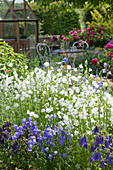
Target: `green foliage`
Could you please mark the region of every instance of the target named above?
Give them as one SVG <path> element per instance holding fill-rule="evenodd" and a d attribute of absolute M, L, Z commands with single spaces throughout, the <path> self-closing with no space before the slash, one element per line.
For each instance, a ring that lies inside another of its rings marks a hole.
<path fill-rule="evenodd" d="M 27 63 L 28 61 L 26 56 L 21 54 L 15 53 L 13 50 L 13 48 L 3 41 L 4 42 L 0 42 L 0 73 L 5 73 L 9 75 L 10 77 L 13 73 L 14 69 L 16 69 L 19 76 L 23 73 L 25 72 L 25 66 L 27 66 Z"/>
<path fill-rule="evenodd" d="M 113 20 L 113 13 L 111 8 L 112 7 L 107 4 L 104 4 L 106 5 L 101 8 L 101 12 L 99 12 L 99 11 L 95 9 L 92 11 L 90 11 L 90 12 L 92 16 L 92 20 L 93 19 L 91 22 L 87 22 L 88 26 L 91 27 L 95 27 L 95 29 L 98 29 L 100 27 L 104 27 L 105 31 L 110 34 L 113 35 L 113 24 L 112 26 Z"/>
<path fill-rule="evenodd" d="M 37 5 L 37 3 L 31 3 L 30 5 L 33 10 L 37 16 L 39 20 L 43 25 L 42 26 L 43 34 L 49 34 L 58 35 L 67 34 L 71 28 L 75 27 L 79 29 L 80 27 L 79 18 L 79 14 L 72 5 L 70 5 L 66 3 L 59 1 L 61 2 L 55 3 L 51 3 L 48 7 L 47 5 L 46 9 L 42 6 Z"/>

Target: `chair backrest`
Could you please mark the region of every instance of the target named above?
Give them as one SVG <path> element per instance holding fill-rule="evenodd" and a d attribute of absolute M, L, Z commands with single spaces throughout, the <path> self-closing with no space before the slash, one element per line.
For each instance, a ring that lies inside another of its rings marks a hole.
<path fill-rule="evenodd" d="M 78 41 L 74 42 L 71 48 L 72 51 L 79 50 L 83 50 L 84 52 L 88 50 L 89 48 L 89 46 L 87 42 L 85 41 Z"/>
<path fill-rule="evenodd" d="M 45 43 L 38 43 L 36 47 L 37 53 L 39 57 L 41 64 L 44 64 L 45 61 L 49 61 L 49 59 L 51 52 L 50 47 Z M 49 54 L 49 58 L 48 56 Z"/>

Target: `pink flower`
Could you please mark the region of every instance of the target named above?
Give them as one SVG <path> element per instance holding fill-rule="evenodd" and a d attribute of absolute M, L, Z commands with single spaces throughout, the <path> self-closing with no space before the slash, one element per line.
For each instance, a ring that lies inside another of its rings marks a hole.
<path fill-rule="evenodd" d="M 73 34 L 73 31 L 70 31 L 69 34 Z"/>
<path fill-rule="evenodd" d="M 88 31 L 92 30 L 90 29 L 92 28 L 87 28 Z"/>
<path fill-rule="evenodd" d="M 99 40 L 102 38 L 99 36 L 98 39 Z"/>
<path fill-rule="evenodd" d="M 89 45 L 90 41 L 90 37 L 87 37 L 87 42 Z"/>
<path fill-rule="evenodd" d="M 81 31 L 82 30 L 77 30 L 77 33 L 80 33 Z"/>
<path fill-rule="evenodd" d="M 92 36 L 93 37 L 95 37 L 94 33 Z"/>
<path fill-rule="evenodd" d="M 66 41 L 68 39 L 64 37 L 63 40 Z"/>
<path fill-rule="evenodd" d="M 73 30 L 76 30 L 76 28 L 73 28 Z"/>
<path fill-rule="evenodd" d="M 78 47 L 81 47 L 83 45 L 80 43 L 79 42 Z"/>
<path fill-rule="evenodd" d="M 87 35 L 90 35 L 89 31 L 88 33 L 87 31 Z"/>
<path fill-rule="evenodd" d="M 81 37 L 78 37 L 78 39 L 79 41 Z"/>
<path fill-rule="evenodd" d="M 103 29 L 103 27 L 100 27 L 99 30 L 102 31 Z"/>
<path fill-rule="evenodd" d="M 100 49 L 103 50 L 103 48 Z"/>
<path fill-rule="evenodd" d="M 111 36 L 107 36 L 108 40 L 110 37 Z"/>
<path fill-rule="evenodd" d="M 73 36 L 76 36 L 77 34 L 76 30 L 74 33 L 73 31 Z"/>
<path fill-rule="evenodd" d="M 83 35 L 83 33 L 80 34 Z"/>
<path fill-rule="evenodd" d="M 74 34 L 73 38 L 75 41 L 76 36 Z"/>
<path fill-rule="evenodd" d="M 105 46 L 105 49 L 109 49 L 113 48 L 113 44 L 109 43 Z"/>
<path fill-rule="evenodd" d="M 103 32 L 101 32 L 100 35 L 103 35 Z"/>
<path fill-rule="evenodd" d="M 95 58 L 96 59 L 92 59 L 92 61 L 91 61 L 93 65 L 97 65 L 98 64 L 98 60 Z"/>
<path fill-rule="evenodd" d="M 63 39 L 65 36 L 66 35 L 62 35 L 61 38 Z"/>
<path fill-rule="evenodd" d="M 94 29 L 94 27 L 91 27 L 91 29 Z"/>
<path fill-rule="evenodd" d="M 68 41 L 70 39 L 68 38 L 65 40 Z"/>
<path fill-rule="evenodd" d="M 109 57 L 113 57 L 113 52 L 110 52 L 109 55 Z"/>
<path fill-rule="evenodd" d="M 95 55 L 98 55 L 99 51 L 97 51 L 96 50 Z"/>

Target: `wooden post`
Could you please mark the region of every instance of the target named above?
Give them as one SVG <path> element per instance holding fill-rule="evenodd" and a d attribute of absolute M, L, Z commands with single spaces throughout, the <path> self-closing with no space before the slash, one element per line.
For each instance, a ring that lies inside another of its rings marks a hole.
<path fill-rule="evenodd" d="M 17 29 L 15 30 L 17 30 L 16 35 L 17 35 L 17 39 L 18 51 L 19 53 L 20 45 L 19 32 L 19 22 L 17 22 L 16 27 L 17 25 Z"/>
<path fill-rule="evenodd" d="M 35 30 L 36 40 L 36 45 L 39 41 L 38 30 L 38 21 L 37 19 L 35 26 Z"/>
<path fill-rule="evenodd" d="M 24 0 L 24 19 L 26 19 L 26 5 Z M 24 34 L 26 37 L 26 22 L 24 22 Z"/>

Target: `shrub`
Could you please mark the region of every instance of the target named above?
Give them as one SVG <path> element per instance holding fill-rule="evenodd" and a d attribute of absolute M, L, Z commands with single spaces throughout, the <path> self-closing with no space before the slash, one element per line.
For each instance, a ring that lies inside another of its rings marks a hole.
<path fill-rule="evenodd" d="M 3 41 L 4 42 L 0 42 L 0 71 L 2 78 L 3 76 L 3 74 L 8 74 L 8 76 L 12 76 L 13 74 L 13 72 L 16 68 L 18 75 L 18 76 L 22 76 L 22 74 L 24 74 L 27 68 L 27 63 L 28 61 L 26 56 L 18 53 L 15 53 L 13 50 L 13 48 Z"/>
<path fill-rule="evenodd" d="M 49 34 L 58 35 L 67 34 L 71 28 L 72 29 L 74 27 L 80 28 L 79 17 L 79 13 L 72 7 L 74 6 L 68 6 L 67 3 L 63 3 L 61 0 L 60 2 L 56 3 L 55 2 L 50 4 L 50 5 L 46 7 L 46 9 L 43 7 L 39 6 L 35 3 L 36 4 L 32 3 L 31 6 L 32 10 L 33 9 L 39 20 L 39 21 L 43 23 L 42 28 L 43 32 L 44 30 L 43 34 Z"/>
<path fill-rule="evenodd" d="M 93 18 L 89 20 L 87 17 L 87 21 L 85 21 L 88 27 L 94 27 L 95 31 L 96 31 L 101 27 L 103 27 L 107 35 L 108 34 L 112 36 L 113 34 L 113 28 L 112 24 L 113 20 L 112 17 L 113 19 L 113 14 L 111 6 L 107 4 L 103 5 L 105 6 L 100 6 L 100 10 L 98 6 L 98 8 L 94 8 L 90 9 L 91 17 L 89 18 Z"/>

